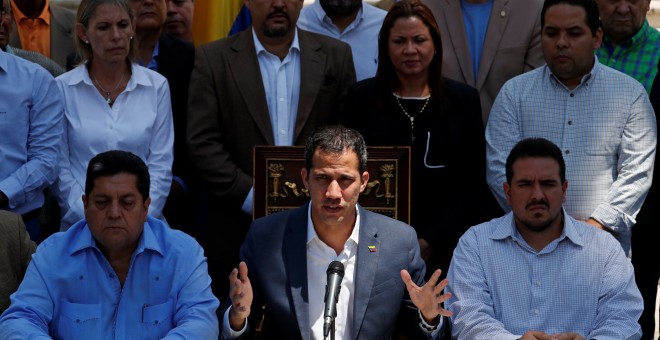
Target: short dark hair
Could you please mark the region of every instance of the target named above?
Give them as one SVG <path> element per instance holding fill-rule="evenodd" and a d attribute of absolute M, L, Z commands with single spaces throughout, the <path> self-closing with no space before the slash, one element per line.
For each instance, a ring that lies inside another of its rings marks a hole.
<path fill-rule="evenodd" d="M 535 158 L 552 158 L 559 164 L 559 174 L 562 185 L 565 181 L 565 176 L 566 168 L 562 153 L 558 146 L 546 139 L 542 138 L 527 138 L 518 142 L 512 149 L 506 161 L 506 179 L 508 184 L 510 184 L 513 176 L 513 165 L 517 160 L 530 157 Z"/>
<path fill-rule="evenodd" d="M 141 158 L 130 152 L 118 150 L 112 150 L 100 153 L 91 159 L 88 165 L 85 184 L 85 196 L 88 198 L 94 187 L 95 179 L 99 177 L 106 177 L 116 175 L 120 173 L 125 173 L 132 174 L 137 176 L 137 188 L 143 199 L 143 201 L 149 198 L 150 181 L 150 177 L 147 166 Z"/>
<path fill-rule="evenodd" d="M 367 165 L 367 154 L 366 145 L 362 135 L 356 130 L 339 125 L 330 125 L 322 128 L 314 133 L 307 141 L 305 148 L 305 168 L 309 171 L 312 167 L 312 160 L 314 153 L 317 148 L 325 152 L 340 154 L 346 150 L 352 150 L 357 154 L 359 163 L 359 169 L 360 173 L 366 171 Z"/>
<path fill-rule="evenodd" d="M 545 0 L 542 8 L 541 15 L 541 28 L 545 27 L 545 15 L 548 8 L 556 5 L 565 4 L 580 7 L 584 9 L 585 11 L 586 18 L 585 18 L 587 26 L 589 27 L 591 31 L 593 37 L 595 35 L 597 30 L 600 26 L 598 5 L 595 0 Z"/>

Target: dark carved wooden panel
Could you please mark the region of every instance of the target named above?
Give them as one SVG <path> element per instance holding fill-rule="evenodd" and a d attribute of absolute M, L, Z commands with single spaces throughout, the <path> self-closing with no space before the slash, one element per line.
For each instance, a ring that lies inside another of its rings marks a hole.
<path fill-rule="evenodd" d="M 310 198 L 303 184 L 300 173 L 304 165 L 304 147 L 298 146 L 256 146 L 254 150 L 254 200 L 253 219 L 302 205 Z M 410 147 L 368 147 L 368 162 L 367 169 L 370 175 L 369 183 L 358 201 L 366 209 L 386 215 L 409 224 L 409 197 Z"/>

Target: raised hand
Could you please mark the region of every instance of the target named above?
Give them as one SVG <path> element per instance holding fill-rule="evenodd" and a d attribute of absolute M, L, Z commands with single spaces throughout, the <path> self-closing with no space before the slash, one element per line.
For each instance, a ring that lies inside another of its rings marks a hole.
<path fill-rule="evenodd" d="M 439 321 L 438 315 L 449 316 L 454 315 L 449 311 L 441 307 L 441 304 L 452 296 L 451 293 L 442 294 L 447 284 L 447 278 L 438 283 L 438 280 L 441 274 L 441 270 L 437 269 L 433 274 L 429 280 L 421 287 L 417 286 L 411 277 L 407 270 L 401 270 L 401 277 L 404 282 L 413 303 L 421 312 L 426 322 L 430 324 L 437 324 Z"/>
<path fill-rule="evenodd" d="M 245 326 L 245 321 L 250 314 L 250 309 L 253 299 L 253 294 L 252 289 L 248 275 L 248 269 L 245 262 L 241 261 L 238 268 L 234 268 L 230 274 L 229 279 L 230 289 L 229 296 L 232 302 L 232 306 L 229 312 L 229 320 L 231 328 L 236 331 L 240 330 Z"/>

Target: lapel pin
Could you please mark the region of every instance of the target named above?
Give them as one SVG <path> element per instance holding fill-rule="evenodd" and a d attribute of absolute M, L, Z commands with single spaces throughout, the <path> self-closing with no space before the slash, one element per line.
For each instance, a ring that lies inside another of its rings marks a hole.
<path fill-rule="evenodd" d="M 371 253 L 372 251 L 372 253 L 377 251 L 377 250 L 376 246 L 372 245 L 369 245 L 368 248 Z"/>
<path fill-rule="evenodd" d="M 506 15 L 506 13 L 503 9 L 500 13 L 500 15 L 503 19 Z"/>

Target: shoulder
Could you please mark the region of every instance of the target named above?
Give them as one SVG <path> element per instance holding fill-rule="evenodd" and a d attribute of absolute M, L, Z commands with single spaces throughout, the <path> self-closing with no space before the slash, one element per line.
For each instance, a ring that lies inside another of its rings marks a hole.
<path fill-rule="evenodd" d="M 371 77 L 373 78 L 368 78 L 357 82 L 353 85 L 351 87 L 349 91 L 352 94 L 361 96 L 364 99 L 362 96 L 367 96 L 370 98 L 374 95 L 375 91 L 375 78 Z"/>
<path fill-rule="evenodd" d="M 150 231 L 154 236 L 160 246 L 161 246 L 165 256 L 183 259 L 189 258 L 196 254 L 201 254 L 203 251 L 197 240 L 182 231 L 172 228 L 162 221 L 153 217 L 149 216 L 145 224 L 145 228 L 149 228 Z"/>
<path fill-rule="evenodd" d="M 254 45 L 252 37 L 252 29 L 247 29 L 243 31 L 233 35 L 206 43 L 199 46 L 197 49 L 205 54 L 210 54 L 214 56 L 225 54 L 233 50 L 239 51 L 252 45 L 252 49 L 254 49 Z"/>
<path fill-rule="evenodd" d="M 279 234 L 283 234 L 286 226 L 292 223 L 300 223 L 306 225 L 307 221 L 308 204 L 304 204 L 303 206 L 285 210 L 255 219 L 249 229 L 248 234 L 251 234 L 256 237 L 261 237 L 265 236 L 272 237 Z"/>
<path fill-rule="evenodd" d="M 381 242 L 385 239 L 391 239 L 400 241 L 412 239 L 417 240 L 416 231 L 408 224 L 379 213 L 373 212 L 363 208 L 363 207 L 359 205 L 361 222 L 360 228 L 366 228 L 375 227 L 377 230 L 379 235 L 382 235 Z"/>
<path fill-rule="evenodd" d="M 182 55 L 194 54 L 194 46 L 192 43 L 178 39 L 164 32 L 160 36 L 159 40 L 160 48 L 164 49 L 164 52 L 169 53 L 174 53 Z"/>
<path fill-rule="evenodd" d="M 55 19 L 61 21 L 66 24 L 73 26 L 75 20 L 76 12 L 73 10 L 57 4 L 50 0 L 49 4 L 49 8 L 51 13 Z"/>
<path fill-rule="evenodd" d="M 300 45 L 301 50 L 308 48 L 318 49 L 320 50 L 339 51 L 350 50 L 350 46 L 346 43 L 337 39 L 324 35 L 308 31 L 298 28 L 298 37 Z"/>
<path fill-rule="evenodd" d="M 443 77 L 442 81 L 445 89 L 448 93 L 450 97 L 453 95 L 467 95 L 474 96 L 474 95 L 478 96 L 478 91 L 473 87 L 464 83 L 460 82 L 447 78 Z"/>
<path fill-rule="evenodd" d="M 623 87 L 642 92 L 646 92 L 644 88 L 639 81 L 628 75 L 624 73 L 597 61 L 597 76 L 595 77 L 601 78 L 600 83 L 604 86 L 612 88 L 619 87 Z"/>
<path fill-rule="evenodd" d="M 40 82 L 44 80 L 43 78 L 52 80 L 53 78 L 44 68 L 19 56 L 10 54 L 5 52 L 0 52 L 3 55 L 0 58 L 0 69 L 4 68 L 1 64 L 5 64 L 7 69 L 5 71 L 10 78 L 25 80 L 29 79 L 35 82 Z M 39 79 L 34 79 L 34 77 L 39 77 Z M 31 77 L 29 78 L 22 78 L 24 77 Z"/>
<path fill-rule="evenodd" d="M 161 88 L 167 86 L 168 86 L 167 80 L 164 76 L 157 72 L 144 67 L 137 64 L 133 63 L 132 68 L 133 75 L 135 76 L 138 83 L 144 83 L 146 80 L 146 83 L 151 85 L 157 88 Z"/>
<path fill-rule="evenodd" d="M 540 13 L 544 2 L 544 0 L 509 0 L 509 7 L 515 9 L 515 11 L 512 11 L 512 14 L 519 14 L 522 16 L 529 16 L 530 13 Z"/>

